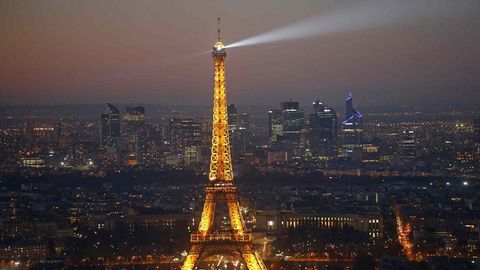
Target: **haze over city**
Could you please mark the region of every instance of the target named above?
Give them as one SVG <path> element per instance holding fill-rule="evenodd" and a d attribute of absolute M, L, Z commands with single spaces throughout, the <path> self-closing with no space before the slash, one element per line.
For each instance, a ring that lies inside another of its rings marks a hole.
<path fill-rule="evenodd" d="M 460 105 L 474 105 L 480 98 L 480 15 L 480 3 L 476 1 L 424 1 L 413 3 L 380 1 L 116 1 L 1 1 L 0 6 L 0 30 L 2 34 L 0 45 L 1 70 L 0 75 L 1 104 L 84 104 L 109 102 L 190 105 L 209 105 L 211 92 L 211 59 L 207 53 L 215 36 L 216 18 L 222 17 L 223 37 L 226 45 L 260 35 L 260 45 L 230 48 L 227 71 L 231 102 L 247 105 L 272 105 L 281 100 L 295 99 L 308 104 L 312 98 L 319 98 L 332 104 L 341 104 L 348 91 L 353 92 L 362 106 L 383 105 L 416 105 L 439 106 L 445 103 Z M 270 38 L 278 42 L 267 43 Z"/>

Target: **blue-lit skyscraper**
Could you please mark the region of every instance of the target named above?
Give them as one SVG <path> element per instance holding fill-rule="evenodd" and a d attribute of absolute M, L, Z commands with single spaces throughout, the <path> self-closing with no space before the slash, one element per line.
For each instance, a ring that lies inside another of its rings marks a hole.
<path fill-rule="evenodd" d="M 341 124 L 341 145 L 342 143 L 341 155 L 352 156 L 356 154 L 356 153 L 361 154 L 363 141 L 362 139 L 363 135 L 363 128 L 362 121 L 363 115 L 353 107 L 353 97 L 351 93 L 349 93 L 345 101 L 346 110 L 345 111 L 345 118 Z"/>

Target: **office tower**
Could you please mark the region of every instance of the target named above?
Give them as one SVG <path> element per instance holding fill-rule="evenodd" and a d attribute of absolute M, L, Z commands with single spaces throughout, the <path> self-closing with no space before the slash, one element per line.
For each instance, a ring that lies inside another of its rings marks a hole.
<path fill-rule="evenodd" d="M 101 115 L 101 129 L 100 136 L 101 134 L 100 143 L 101 148 L 105 148 L 115 146 L 117 139 L 121 138 L 120 125 L 120 113 L 117 107 L 107 102 L 106 112 Z"/>
<path fill-rule="evenodd" d="M 289 101 L 285 102 L 281 102 L 281 110 L 269 110 L 269 133 L 270 145 L 272 149 L 288 151 L 293 158 L 300 157 L 305 141 L 305 127 L 304 112 L 299 107 L 299 103 L 295 101 Z"/>
<path fill-rule="evenodd" d="M 165 142 L 165 130 L 163 126 L 155 124 L 146 123 L 143 129 L 141 129 L 139 141 L 140 149 L 140 156 L 139 160 L 142 166 L 150 167 L 154 167 L 158 168 L 165 160 L 164 154 L 167 149 Z"/>
<path fill-rule="evenodd" d="M 58 149 L 60 146 L 62 135 L 63 130 L 62 127 L 62 122 L 60 121 L 56 121 L 54 125 L 55 135 L 54 142 L 55 140 L 55 147 Z"/>
<path fill-rule="evenodd" d="M 201 130 L 201 125 L 196 121 L 192 119 L 171 119 L 169 124 L 170 134 L 170 142 L 172 151 L 185 152 L 186 147 L 193 146 L 200 146 L 202 141 Z"/>
<path fill-rule="evenodd" d="M 24 147 L 27 149 L 32 149 L 35 145 L 34 122 L 34 120 L 27 118 L 24 123 L 23 127 L 24 141 Z"/>
<path fill-rule="evenodd" d="M 232 154 L 233 158 L 238 158 L 246 152 L 246 149 L 249 144 L 250 134 L 250 129 L 249 127 L 250 123 L 250 119 L 249 115 L 245 113 L 238 115 L 236 106 L 233 104 L 229 104 L 228 109 L 229 131 Z"/>
<path fill-rule="evenodd" d="M 337 142 L 337 137 L 338 133 L 337 128 L 337 117 L 334 109 L 319 101 L 315 101 L 313 104 L 314 112 L 310 114 L 309 119 L 309 143 L 314 155 L 319 156 L 328 157 L 333 155 L 335 146 Z"/>
<path fill-rule="evenodd" d="M 238 118 L 237 109 L 235 105 L 236 104 L 230 104 L 227 108 L 228 113 L 229 129 L 236 129 L 237 127 L 238 121 L 237 116 Z"/>
<path fill-rule="evenodd" d="M 138 107 L 128 107 L 126 108 L 126 112 L 124 116 L 124 120 L 126 121 L 127 127 L 127 132 L 144 126 L 145 122 L 145 108 L 141 106 L 136 106 Z"/>
<path fill-rule="evenodd" d="M 200 153 L 201 147 L 199 146 L 188 146 L 186 147 L 185 147 L 183 155 L 183 163 L 187 166 L 191 166 L 201 161 L 201 151 Z"/>
<path fill-rule="evenodd" d="M 124 115 L 124 119 L 126 128 L 126 134 L 128 146 L 128 161 L 127 161 L 129 165 L 137 165 L 142 159 L 142 152 L 146 147 L 145 134 L 145 111 L 144 107 L 138 106 L 136 107 L 127 107 Z"/>
<path fill-rule="evenodd" d="M 282 102 L 281 105 L 283 124 L 282 140 L 281 145 L 282 150 L 285 150 L 289 152 L 291 157 L 295 159 L 301 158 L 303 155 L 305 143 L 305 125 L 304 112 L 299 107 L 299 103 L 294 101 L 289 101 L 287 102 Z"/>
<path fill-rule="evenodd" d="M 300 136 L 304 128 L 304 111 L 299 109 L 299 102 L 289 101 L 287 102 L 282 102 L 281 105 L 283 121 L 283 135 L 289 140 L 296 141 L 300 141 Z"/>
<path fill-rule="evenodd" d="M 251 140 L 252 132 L 250 115 L 246 113 L 242 113 L 237 116 L 238 130 L 238 135 L 239 135 L 236 142 L 234 142 L 238 145 L 237 149 L 239 149 L 240 154 L 244 154 L 247 150 L 247 147 L 251 145 L 252 144 Z"/>
<path fill-rule="evenodd" d="M 274 142 L 278 140 L 280 138 L 277 138 L 283 134 L 283 122 L 282 111 L 280 110 L 270 110 L 269 113 L 269 128 L 268 135 L 270 142 Z"/>
<path fill-rule="evenodd" d="M 414 159 L 416 155 L 416 147 L 415 134 L 413 130 L 403 130 L 400 134 L 400 138 L 398 146 L 399 150 L 399 158 L 404 161 L 410 161 Z"/>
<path fill-rule="evenodd" d="M 341 124 L 341 139 L 342 137 L 341 145 L 341 155 L 348 156 L 355 156 L 358 151 L 362 152 L 362 147 L 363 139 L 362 141 L 363 130 L 362 121 L 363 115 L 353 107 L 353 97 L 351 93 L 349 93 L 345 101 L 346 110 L 345 113 L 345 120 Z"/>

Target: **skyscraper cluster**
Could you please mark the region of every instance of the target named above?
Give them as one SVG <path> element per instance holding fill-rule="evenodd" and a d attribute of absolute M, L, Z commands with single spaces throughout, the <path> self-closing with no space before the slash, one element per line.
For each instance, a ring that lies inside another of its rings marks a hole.
<path fill-rule="evenodd" d="M 141 106 L 131 107 L 127 107 L 122 119 L 119 108 L 107 102 L 105 113 L 101 114 L 100 129 L 100 138 L 101 162 L 107 166 L 124 166 L 122 165 L 133 166 L 142 165 L 142 166 L 159 164 L 158 152 L 163 149 L 163 129 L 157 125 L 147 124 L 145 120 L 145 108 Z"/>
<path fill-rule="evenodd" d="M 449 119 L 441 118 L 450 112 L 420 112 L 416 111 L 388 112 L 369 108 L 365 115 L 355 108 L 352 95 L 347 95 L 344 109 L 337 109 L 321 101 L 317 100 L 304 107 L 297 101 L 280 102 L 278 109 L 247 107 L 241 108 L 230 103 L 226 111 L 229 122 L 228 131 L 235 173 L 241 174 L 255 171 L 297 173 L 319 172 L 330 175 L 453 175 L 477 175 L 480 140 L 480 123 L 476 114 L 466 111 L 461 116 L 451 115 Z M 200 111 L 196 108 L 152 109 L 152 114 L 146 114 L 145 108 L 138 106 L 121 107 L 113 104 L 106 104 L 104 108 L 95 106 L 97 112 L 86 111 L 81 115 L 67 115 L 54 119 L 31 113 L 5 129 L 1 146 L 4 150 L 3 163 L 5 168 L 54 168 L 87 170 L 91 171 L 118 170 L 124 168 L 193 170 L 200 174 L 205 173 L 208 167 L 210 153 L 209 148 L 212 142 L 211 117 L 206 116 L 209 110 Z"/>
<path fill-rule="evenodd" d="M 346 111 L 344 120 L 339 122 L 335 109 L 320 101 L 313 102 L 313 112 L 309 114 L 308 118 L 305 118 L 304 111 L 299 107 L 299 102 L 293 101 L 281 102 L 281 109 L 269 110 L 269 132 L 268 132 L 271 151 L 276 152 L 278 157 L 286 158 L 285 162 L 291 160 L 300 159 L 327 160 L 338 156 L 343 157 L 354 158 L 357 153 L 361 157 L 363 152 L 362 125 L 362 121 L 363 115 L 353 107 L 353 96 L 349 94 L 345 102 Z"/>

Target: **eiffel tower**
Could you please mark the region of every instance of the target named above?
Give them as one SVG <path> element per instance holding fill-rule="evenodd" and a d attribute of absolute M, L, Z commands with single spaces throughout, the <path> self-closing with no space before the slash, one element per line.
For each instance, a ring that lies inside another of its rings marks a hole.
<path fill-rule="evenodd" d="M 226 94 L 225 67 L 226 50 L 220 38 L 220 27 L 218 27 L 218 40 L 214 45 L 212 52 L 214 63 L 214 87 L 212 140 L 209 182 L 205 189 L 206 197 L 197 233 L 191 234 L 191 248 L 182 266 L 181 270 L 193 270 L 199 262 L 213 255 L 230 255 L 242 260 L 249 270 L 266 270 L 264 263 L 252 245 L 252 236 L 245 228 L 238 200 L 236 187 L 233 182 L 233 175 L 228 128 L 227 98 Z M 214 229 L 214 216 L 217 203 L 224 203 L 228 209 L 231 227 L 227 230 L 220 230 Z M 220 26 L 220 18 L 217 22 Z"/>

